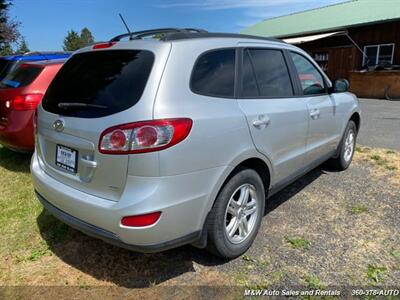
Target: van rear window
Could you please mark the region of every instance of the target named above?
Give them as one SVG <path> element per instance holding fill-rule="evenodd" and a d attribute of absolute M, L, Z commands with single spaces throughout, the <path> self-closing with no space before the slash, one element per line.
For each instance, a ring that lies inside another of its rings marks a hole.
<path fill-rule="evenodd" d="M 26 86 L 30 84 L 35 80 L 42 70 L 43 68 L 39 66 L 26 64 L 21 64 L 20 66 L 5 77 L 0 83 L 0 88 L 17 88 Z"/>
<path fill-rule="evenodd" d="M 117 113 L 133 107 L 140 99 L 144 90 L 154 62 L 154 56 L 152 52 L 143 50 L 105 50 L 107 51 L 88 52 L 77 54 L 73 56 L 66 62 L 50 85 L 43 99 L 43 108 L 50 112 L 66 116 L 85 118 L 95 118 L 102 117 Z"/>

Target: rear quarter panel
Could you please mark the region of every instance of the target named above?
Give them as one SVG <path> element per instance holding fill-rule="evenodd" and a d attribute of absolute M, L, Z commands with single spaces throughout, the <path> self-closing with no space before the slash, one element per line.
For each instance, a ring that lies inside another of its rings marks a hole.
<path fill-rule="evenodd" d="M 177 42 L 173 44 L 172 49 L 156 98 L 154 110 L 154 119 L 184 117 L 193 119 L 193 126 L 188 138 L 174 147 L 159 152 L 160 160 L 160 176 L 167 176 L 188 173 L 204 169 L 230 165 L 234 158 L 249 149 L 254 149 L 245 118 L 235 99 L 210 97 L 193 93 L 190 88 L 190 79 L 193 67 L 198 56 L 210 49 L 235 47 L 235 44 L 229 41 L 220 42 L 214 46 L 199 40 L 194 40 L 189 42 Z"/>

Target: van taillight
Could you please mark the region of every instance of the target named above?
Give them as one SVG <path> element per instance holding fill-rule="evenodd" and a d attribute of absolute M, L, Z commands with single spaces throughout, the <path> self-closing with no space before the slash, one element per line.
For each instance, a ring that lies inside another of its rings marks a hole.
<path fill-rule="evenodd" d="M 10 109 L 13 110 L 17 111 L 34 110 L 42 100 L 43 96 L 43 94 L 22 94 L 24 95 L 19 95 L 14 98 L 11 102 Z"/>
<path fill-rule="evenodd" d="M 181 142 L 189 135 L 192 125 L 192 120 L 187 118 L 178 118 L 176 119 L 166 119 L 147 121 L 136 122 L 112 127 L 104 131 L 101 135 L 99 143 L 99 152 L 106 154 L 129 154 L 150 152 L 157 151 L 168 148 Z"/>

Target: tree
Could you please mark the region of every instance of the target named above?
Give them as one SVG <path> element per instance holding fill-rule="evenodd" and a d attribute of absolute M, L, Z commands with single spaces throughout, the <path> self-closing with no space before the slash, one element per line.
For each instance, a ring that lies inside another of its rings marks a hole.
<path fill-rule="evenodd" d="M 14 52 L 12 48 L 11 43 L 7 43 L 9 42 L 5 43 L 2 43 L 0 51 L 0 56 L 5 56 L 12 55 Z"/>
<path fill-rule="evenodd" d="M 65 50 L 63 51 L 75 51 L 81 48 L 82 46 L 82 41 L 79 35 L 76 31 L 72 30 L 70 31 L 68 31 L 67 35 L 64 39 L 63 43 L 64 43 L 63 49 Z"/>
<path fill-rule="evenodd" d="M 26 40 L 23 37 L 21 41 L 19 44 L 19 46 L 16 52 L 19 54 L 24 54 L 31 51 L 30 50 L 28 47 Z"/>
<path fill-rule="evenodd" d="M 63 49 L 66 51 L 74 51 L 86 46 L 94 43 L 94 38 L 92 34 L 88 28 L 84 27 L 81 31 L 80 35 L 75 31 L 73 30 L 69 31 L 67 35 L 64 39 L 64 44 Z"/>
<path fill-rule="evenodd" d="M 18 28 L 20 24 L 19 22 L 15 20 L 10 18 L 9 13 L 9 8 L 12 4 L 11 1 L 4 0 L 0 0 L 0 55 L 9 55 L 12 50 L 11 44 L 17 42 L 20 37 L 20 32 L 19 34 Z"/>
<path fill-rule="evenodd" d="M 80 37 L 83 47 L 94 43 L 94 38 L 90 30 L 86 27 L 84 27 L 81 31 Z"/>

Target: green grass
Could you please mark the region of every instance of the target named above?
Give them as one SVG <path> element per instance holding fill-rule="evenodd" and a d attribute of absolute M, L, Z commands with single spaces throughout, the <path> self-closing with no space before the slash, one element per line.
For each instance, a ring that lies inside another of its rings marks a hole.
<path fill-rule="evenodd" d="M 388 160 L 377 154 L 373 154 L 375 155 L 371 155 L 370 158 L 371 159 L 378 165 L 381 166 L 390 171 L 393 171 L 397 169 L 396 166 L 391 165 Z M 391 152 L 395 153 L 394 151 L 389 150 L 385 152 L 388 153 L 393 153 Z"/>
<path fill-rule="evenodd" d="M 400 250 L 392 250 L 390 254 L 400 263 Z"/>
<path fill-rule="evenodd" d="M 391 165 L 385 165 L 385 168 L 390 171 L 393 171 L 397 169 L 395 166 Z"/>
<path fill-rule="evenodd" d="M 381 161 L 382 159 L 382 157 L 380 155 L 374 154 L 375 155 L 371 155 L 370 158 L 375 161 Z"/>
<path fill-rule="evenodd" d="M 387 268 L 385 267 L 373 265 L 369 264 L 367 268 L 366 275 L 369 280 L 375 283 L 383 282 L 383 276 L 384 274 L 387 270 Z"/>
<path fill-rule="evenodd" d="M 307 288 L 313 289 L 317 289 L 321 290 L 325 288 L 325 286 L 317 276 L 313 275 L 307 275 L 304 277 L 304 281 Z"/>
<path fill-rule="evenodd" d="M 0 145 L 0 176 L 1 180 L 0 191 L 0 282 L 6 282 L 9 275 L 7 268 L 13 263 L 37 261 L 44 257 L 52 254 L 50 249 L 52 245 L 64 239 L 69 228 L 42 210 L 44 209 L 36 198 L 32 184 L 29 169 L 31 155 L 15 153 L 6 149 Z"/>
<path fill-rule="evenodd" d="M 43 257 L 52 255 L 52 253 L 48 246 L 46 245 L 41 246 L 43 247 L 37 248 L 32 250 L 30 254 L 24 257 L 19 257 L 15 260 L 19 263 L 20 262 L 33 261 L 37 261 L 41 259 Z"/>
<path fill-rule="evenodd" d="M 246 254 L 245 254 L 241 257 L 242 259 L 243 260 L 247 262 L 255 262 L 255 260 L 253 258 Z"/>
<path fill-rule="evenodd" d="M 388 150 L 387 149 L 386 154 L 395 154 L 396 152 L 392 150 Z"/>
<path fill-rule="evenodd" d="M 368 207 L 366 205 L 362 204 L 357 204 L 352 207 L 351 208 L 351 214 L 355 215 L 364 213 L 368 212 Z"/>
<path fill-rule="evenodd" d="M 286 241 L 292 248 L 299 249 L 308 249 L 310 242 L 307 240 L 301 237 L 285 237 Z"/>

